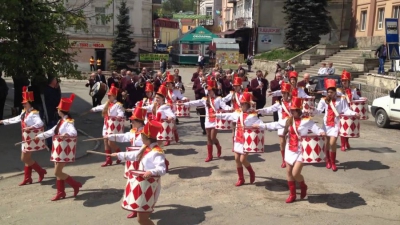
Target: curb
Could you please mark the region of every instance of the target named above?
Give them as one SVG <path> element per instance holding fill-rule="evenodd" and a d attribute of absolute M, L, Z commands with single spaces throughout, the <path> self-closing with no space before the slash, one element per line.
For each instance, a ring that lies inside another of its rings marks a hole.
<path fill-rule="evenodd" d="M 4 177 L 5 176 L 0 176 L 0 180 L 4 180 L 5 179 L 14 177 L 19 176 L 24 174 L 24 172 L 19 172 L 12 175 Z M 82 134 L 87 137 L 90 138 L 95 138 L 89 135 L 85 132 L 80 129 L 77 129 L 78 133 Z M 95 140 L 96 144 L 92 151 L 97 151 L 100 145 L 100 143 L 97 139 L 96 142 Z M 74 158 L 77 160 L 86 157 L 88 155 L 87 151 L 86 153 L 79 157 Z M 48 169 L 50 167 L 43 167 L 44 169 Z"/>

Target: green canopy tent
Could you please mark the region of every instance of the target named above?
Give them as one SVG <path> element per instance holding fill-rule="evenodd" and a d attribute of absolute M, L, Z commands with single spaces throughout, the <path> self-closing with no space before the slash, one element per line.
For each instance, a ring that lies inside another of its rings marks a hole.
<path fill-rule="evenodd" d="M 206 61 L 208 61 L 207 50 L 206 50 L 209 45 L 212 41 L 213 38 L 217 38 L 218 36 L 214 34 L 202 26 L 198 26 L 187 33 L 181 37 L 177 39 L 172 42 L 174 48 L 171 53 L 171 57 L 173 61 L 181 64 L 197 64 L 198 60 L 198 55 L 202 53 Z"/>

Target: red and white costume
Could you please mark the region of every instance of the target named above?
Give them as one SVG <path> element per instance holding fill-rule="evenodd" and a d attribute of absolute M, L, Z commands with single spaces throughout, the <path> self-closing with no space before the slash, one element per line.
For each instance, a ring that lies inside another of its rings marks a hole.
<path fill-rule="evenodd" d="M 292 96 L 296 96 L 300 98 L 307 98 L 311 97 L 307 95 L 302 87 L 298 87 L 296 88 L 292 88 L 291 93 L 292 91 Z M 294 78 L 297 80 L 298 76 L 298 73 L 294 71 L 291 71 L 289 74 L 289 79 Z M 272 91 L 272 96 L 276 97 L 278 96 L 282 96 L 282 90 L 278 90 L 273 92 Z"/>
<path fill-rule="evenodd" d="M 142 107 L 152 105 L 154 101 L 154 98 L 152 94 L 152 97 L 148 98 L 148 97 L 143 98 L 142 100 L 136 103 L 136 107 Z M 154 91 L 154 85 L 152 83 L 148 82 L 146 84 L 145 91 L 146 93 L 149 92 L 153 93 Z M 145 123 L 147 123 L 148 120 L 152 120 L 152 113 L 150 112 L 148 112 L 145 119 Z"/>
<path fill-rule="evenodd" d="M 231 91 L 228 95 L 221 99 L 226 103 L 230 101 L 231 101 L 231 105 L 232 107 L 235 111 L 238 110 L 240 111 L 241 110 L 240 105 L 240 101 L 243 95 L 243 92 L 237 93 L 239 92 Z M 234 79 L 233 86 L 242 86 L 242 82 L 243 82 L 242 78 L 238 77 L 235 77 Z"/>
<path fill-rule="evenodd" d="M 148 113 L 153 113 L 153 108 L 156 107 L 156 113 L 152 115 L 152 118 L 157 121 L 160 122 L 161 122 L 168 119 L 168 117 L 170 117 L 174 119 L 176 118 L 176 116 L 173 112 L 170 105 L 166 104 L 160 105 L 154 101 L 153 104 L 147 106 L 143 106 L 143 108 L 147 110 Z M 167 88 L 163 85 L 161 85 L 157 93 L 157 94 L 161 95 L 165 97 L 167 94 Z"/>

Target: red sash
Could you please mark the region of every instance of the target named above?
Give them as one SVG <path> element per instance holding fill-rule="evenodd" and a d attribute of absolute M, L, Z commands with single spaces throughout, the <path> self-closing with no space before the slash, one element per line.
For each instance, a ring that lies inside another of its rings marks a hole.
<path fill-rule="evenodd" d="M 236 142 L 243 144 L 244 144 L 245 140 L 244 135 L 244 127 L 242 127 L 242 125 L 241 120 L 239 115 L 239 118 L 237 122 L 236 134 L 235 141 Z M 243 125 L 245 125 L 244 122 L 249 114 L 247 113 L 243 113 Z"/>
<path fill-rule="evenodd" d="M 237 101 L 240 100 L 240 94 L 239 94 L 235 92 L 232 97 L 232 98 L 235 100 L 231 102 L 233 102 L 233 106 L 234 110 L 237 110 L 241 108 L 240 105 L 241 104 Z"/>
<path fill-rule="evenodd" d="M 289 150 L 294 151 L 292 152 L 297 152 L 298 150 L 299 137 L 298 136 L 293 127 L 294 126 L 290 126 L 289 129 Z M 294 119 L 294 122 L 297 130 L 301 122 L 301 119 Z"/>
<path fill-rule="evenodd" d="M 286 113 L 286 112 L 283 108 L 281 109 L 282 113 L 282 119 L 287 119 L 285 118 L 289 117 L 288 113 Z M 289 102 L 282 101 L 282 105 L 283 103 L 284 105 L 288 111 L 290 108 Z"/>
<path fill-rule="evenodd" d="M 215 106 L 214 105 L 214 98 L 211 98 L 210 100 L 210 104 L 211 104 L 213 105 L 209 107 L 208 110 L 209 122 L 214 122 L 216 121 L 215 114 L 216 112 L 214 110 Z"/>
<path fill-rule="evenodd" d="M 346 88 L 345 90 L 346 94 L 348 97 L 349 101 L 352 101 L 352 96 L 353 98 L 352 93 L 352 92 L 350 88 Z"/>
<path fill-rule="evenodd" d="M 330 105 L 331 104 L 328 104 L 327 117 L 327 122 L 326 120 L 327 126 L 331 126 L 331 127 L 335 126 L 335 118 L 336 116 L 333 110 Z M 335 105 L 335 100 L 332 100 L 332 104 Z"/>

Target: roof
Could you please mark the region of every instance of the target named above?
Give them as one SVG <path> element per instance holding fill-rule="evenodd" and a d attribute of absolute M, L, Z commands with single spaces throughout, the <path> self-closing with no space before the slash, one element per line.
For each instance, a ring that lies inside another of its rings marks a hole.
<path fill-rule="evenodd" d="M 188 25 L 195 26 L 196 24 L 196 20 L 194 19 L 181 19 L 181 24 L 184 25 Z"/>
<path fill-rule="evenodd" d="M 179 39 L 179 43 L 211 43 L 213 39 L 213 38 L 217 38 L 218 36 L 214 34 L 202 26 L 199 26 L 191 30 L 184 35 L 180 38 Z"/>

